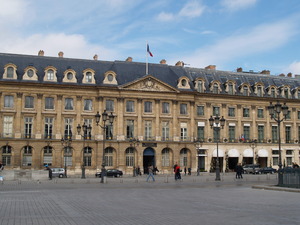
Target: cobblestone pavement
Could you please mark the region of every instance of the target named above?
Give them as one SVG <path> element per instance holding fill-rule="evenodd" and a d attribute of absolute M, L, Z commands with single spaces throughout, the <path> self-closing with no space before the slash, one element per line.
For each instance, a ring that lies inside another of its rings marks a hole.
<path fill-rule="evenodd" d="M 240 180 L 234 180 L 234 174 L 222 175 L 222 181 L 214 181 L 214 174 L 206 174 L 199 176 L 183 176 L 183 180 L 175 182 L 173 176 L 156 175 L 156 181 L 147 183 L 145 176 L 139 177 L 108 178 L 106 184 L 100 184 L 100 178 L 77 179 L 79 178 L 55 179 L 48 181 L 4 181 L 0 186 L 0 225 L 18 224 L 27 225 L 35 224 L 72 225 L 92 224 L 111 225 L 150 225 L 154 224 L 163 225 L 192 224 L 211 225 L 216 224 L 245 225 L 298 224 L 300 219 L 299 210 L 299 193 L 275 191 L 271 190 L 253 189 L 252 185 L 273 185 L 277 183 L 277 175 L 246 175 Z"/>

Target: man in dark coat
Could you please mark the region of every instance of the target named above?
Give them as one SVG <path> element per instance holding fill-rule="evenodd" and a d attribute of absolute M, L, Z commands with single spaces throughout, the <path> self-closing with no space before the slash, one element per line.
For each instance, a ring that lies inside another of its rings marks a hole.
<path fill-rule="evenodd" d="M 243 174 L 243 168 L 240 162 L 236 167 L 236 179 L 241 179 L 239 178 L 243 179 L 242 172 Z"/>

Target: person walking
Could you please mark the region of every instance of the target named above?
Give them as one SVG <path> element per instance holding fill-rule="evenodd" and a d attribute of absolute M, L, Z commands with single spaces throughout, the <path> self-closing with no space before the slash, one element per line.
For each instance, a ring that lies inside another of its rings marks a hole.
<path fill-rule="evenodd" d="M 178 164 L 175 169 L 175 180 L 178 181 L 176 180 L 181 180 L 181 176 L 180 171 L 181 173 L 180 168 L 180 167 Z"/>
<path fill-rule="evenodd" d="M 49 180 L 52 180 L 52 172 L 51 168 L 47 165 L 46 164 L 46 169 L 47 169 L 49 173 L 48 172 Z"/>
<path fill-rule="evenodd" d="M 188 171 L 188 175 L 191 175 L 191 168 L 189 166 Z"/>
<path fill-rule="evenodd" d="M 176 162 L 173 167 L 173 169 L 175 176 L 175 180 L 177 180 L 176 172 L 177 162 Z"/>
<path fill-rule="evenodd" d="M 147 183 L 150 177 L 151 177 L 154 183 L 155 179 L 153 173 L 154 168 L 153 167 L 151 164 L 148 168 L 148 176 L 146 181 Z"/>
<path fill-rule="evenodd" d="M 243 168 L 241 164 L 242 163 L 238 163 L 238 165 L 236 167 L 236 179 L 243 179 L 242 172 L 243 174 Z"/>
<path fill-rule="evenodd" d="M 187 170 L 185 166 L 184 170 L 184 174 L 186 177 L 186 174 Z"/>

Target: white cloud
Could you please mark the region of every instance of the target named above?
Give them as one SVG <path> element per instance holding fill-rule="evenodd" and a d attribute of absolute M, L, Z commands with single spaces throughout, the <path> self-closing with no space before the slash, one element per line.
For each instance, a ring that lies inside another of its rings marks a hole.
<path fill-rule="evenodd" d="M 53 34 L 48 35 L 38 34 L 33 35 L 27 38 L 19 38 L 7 40 L 0 46 L 0 52 L 20 53 L 25 54 L 31 54 L 36 55 L 39 50 L 44 50 L 46 56 L 57 56 L 59 51 L 63 51 L 66 58 L 70 57 L 75 58 L 81 58 L 92 59 L 93 55 L 98 53 L 99 59 L 111 60 L 115 60 L 119 55 L 116 51 L 107 49 L 101 46 L 97 45 L 89 44 L 82 35 L 68 35 L 63 33 Z"/>
<path fill-rule="evenodd" d="M 296 33 L 295 28 L 297 21 L 287 20 L 276 23 L 261 25 L 253 28 L 249 32 L 240 34 L 235 34 L 226 38 L 221 39 L 212 45 L 199 48 L 192 54 L 182 58 L 186 62 L 190 64 L 194 67 L 203 67 L 210 64 L 218 65 L 226 63 L 237 59 L 241 57 L 263 53 L 280 47 L 287 43 L 291 37 Z M 175 59 L 174 62 L 179 59 Z"/>
<path fill-rule="evenodd" d="M 287 73 L 290 72 L 294 74 L 300 75 L 300 61 L 296 61 L 294 62 L 288 66 L 287 71 Z"/>
<path fill-rule="evenodd" d="M 179 16 L 193 18 L 201 16 L 204 11 L 206 7 L 200 4 L 199 2 L 195 1 L 190 1 L 192 2 L 188 2 L 181 10 L 180 9 Z"/>
<path fill-rule="evenodd" d="M 24 23 L 25 13 L 28 12 L 28 3 L 27 3 L 23 0 L 8 0 L 10 1 L 4 0 L 0 0 L 0 4 L 1 8 L 0 13 L 0 27 L 3 28 L 4 26 L 9 27 L 13 26 L 17 26 L 21 23 Z"/>
<path fill-rule="evenodd" d="M 175 17 L 172 13 L 161 12 L 157 17 L 158 20 L 160 21 L 167 22 L 172 21 L 176 18 Z"/>
<path fill-rule="evenodd" d="M 222 4 L 224 8 L 225 7 L 228 10 L 232 11 L 236 11 L 238 10 L 247 8 L 252 6 L 256 4 L 257 0 L 223 0 Z"/>

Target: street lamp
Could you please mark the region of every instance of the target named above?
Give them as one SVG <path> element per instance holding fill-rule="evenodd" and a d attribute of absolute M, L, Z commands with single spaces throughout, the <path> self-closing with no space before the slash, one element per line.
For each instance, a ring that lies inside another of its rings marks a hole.
<path fill-rule="evenodd" d="M 66 137 L 61 139 L 61 143 L 64 147 L 63 148 L 64 152 L 63 157 L 64 155 L 64 162 L 65 176 L 67 179 L 67 157 L 69 154 L 70 147 L 72 142 L 72 140 L 70 136 L 68 136 Z"/>
<path fill-rule="evenodd" d="M 84 159 L 85 147 L 85 140 L 87 139 L 91 139 L 91 132 L 92 128 L 90 124 L 88 127 L 85 123 L 82 125 L 83 131 L 83 135 L 79 134 L 81 133 L 81 125 L 79 124 L 78 123 L 77 130 L 78 135 L 82 135 L 80 136 L 83 137 L 84 142 L 83 143 L 82 158 L 83 156 L 83 163 L 81 169 L 82 167 L 82 174 L 81 179 L 85 179 L 85 169 L 86 163 Z"/>
<path fill-rule="evenodd" d="M 255 168 L 254 170 L 255 166 L 254 163 L 255 165 L 255 148 L 257 145 L 257 141 L 258 140 L 254 139 L 250 141 L 250 144 L 249 144 L 253 151 L 253 174 L 255 174 Z"/>
<path fill-rule="evenodd" d="M 279 103 L 279 101 L 277 101 L 277 103 L 274 105 L 273 106 L 271 101 L 270 104 L 268 107 L 270 117 L 276 121 L 277 122 L 277 126 L 278 128 L 277 133 L 279 149 L 279 164 L 278 162 L 279 170 L 279 180 L 278 178 L 279 185 L 281 185 L 283 181 L 282 173 L 280 172 L 282 168 L 282 162 L 281 149 L 280 124 L 281 122 L 285 120 L 288 113 L 288 107 L 285 102 L 283 105 Z M 280 118 L 280 114 L 282 111 L 283 117 L 284 118 Z"/>
<path fill-rule="evenodd" d="M 140 143 L 139 139 L 134 138 L 130 138 L 130 140 L 129 140 L 131 147 L 133 143 L 134 148 L 133 148 L 134 150 L 133 155 L 135 155 L 136 148 L 136 144 L 139 145 L 139 141 Z M 135 160 L 135 156 L 133 159 L 133 177 L 137 176 L 136 175 Z"/>
<path fill-rule="evenodd" d="M 105 109 L 103 113 L 102 112 L 102 117 L 103 125 L 99 124 L 101 116 L 99 113 L 99 110 L 95 116 L 96 120 L 96 125 L 101 127 L 103 130 L 103 151 L 102 160 L 101 177 L 101 183 L 104 183 L 104 176 L 106 176 L 105 163 L 105 146 L 106 132 L 107 128 L 106 121 L 109 120 L 109 122 L 112 126 L 115 117 L 112 112 L 110 113 L 112 114 L 108 115 Z"/>
<path fill-rule="evenodd" d="M 210 127 L 213 129 L 215 129 L 217 136 L 216 134 L 217 153 L 216 171 L 216 181 L 220 181 L 220 173 L 219 156 L 218 147 L 220 131 L 221 127 L 223 129 L 225 124 L 225 120 L 223 116 L 222 116 L 221 120 L 220 118 L 217 114 L 213 119 L 212 115 L 209 119 Z M 215 123 L 215 127 L 214 125 Z M 220 123 L 220 127 L 219 125 Z"/>

